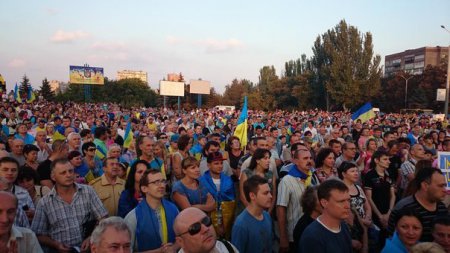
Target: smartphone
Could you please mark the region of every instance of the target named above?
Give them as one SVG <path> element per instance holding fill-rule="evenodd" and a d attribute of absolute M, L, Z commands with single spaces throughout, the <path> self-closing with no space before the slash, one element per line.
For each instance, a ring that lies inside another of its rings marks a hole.
<path fill-rule="evenodd" d="M 25 211 L 28 211 L 29 210 L 29 206 L 27 205 L 25 205 L 21 208 Z"/>

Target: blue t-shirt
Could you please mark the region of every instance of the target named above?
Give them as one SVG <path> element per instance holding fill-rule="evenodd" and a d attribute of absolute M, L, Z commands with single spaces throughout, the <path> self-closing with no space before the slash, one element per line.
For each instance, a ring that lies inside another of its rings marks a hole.
<path fill-rule="evenodd" d="M 208 191 L 206 187 L 201 184 L 200 182 L 198 183 L 199 187 L 195 190 L 187 188 L 181 181 L 177 181 L 172 187 L 172 195 L 173 197 L 173 193 L 177 192 L 185 196 L 188 200 L 191 206 L 192 205 L 198 205 L 205 204 L 207 200 Z M 179 206 L 177 207 L 181 209 Z"/>
<path fill-rule="evenodd" d="M 352 247 L 350 231 L 344 222 L 341 222 L 341 230 L 337 233 L 333 232 L 326 228 L 316 220 L 315 220 L 306 228 L 301 237 L 300 242 L 298 246 L 298 253 L 308 253 L 312 252 L 317 253 L 325 253 L 329 252 L 338 253 L 345 253 L 352 252 Z"/>
<path fill-rule="evenodd" d="M 232 229 L 232 244 L 238 249 L 240 253 L 268 253 L 272 252 L 272 243 L 273 239 L 272 228 L 272 223 L 271 218 L 268 212 L 263 211 L 263 220 L 258 220 L 254 217 L 245 209 L 241 214 L 237 217 Z"/>

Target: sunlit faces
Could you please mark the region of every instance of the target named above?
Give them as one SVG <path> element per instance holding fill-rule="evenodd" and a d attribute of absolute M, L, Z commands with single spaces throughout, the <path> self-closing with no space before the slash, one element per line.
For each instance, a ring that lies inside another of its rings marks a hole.
<path fill-rule="evenodd" d="M 216 174 L 220 174 L 222 172 L 223 168 L 223 161 L 213 161 L 209 163 L 208 162 L 208 167 L 211 173 Z"/>
<path fill-rule="evenodd" d="M 326 167 L 331 168 L 334 166 L 335 160 L 335 156 L 333 152 L 332 152 L 325 158 L 324 162 L 323 162 Z"/>
<path fill-rule="evenodd" d="M 178 218 L 176 229 L 178 235 L 176 239 L 177 243 L 183 248 L 185 252 L 210 252 L 215 247 L 216 241 L 216 236 L 214 228 L 211 225 L 207 226 L 201 223 L 200 231 L 193 235 L 186 233 L 189 229 L 194 223 L 200 222 L 207 216 L 204 212 L 198 209 L 190 209 L 188 213 L 184 213 L 183 216 Z"/>
<path fill-rule="evenodd" d="M 427 197 L 431 200 L 429 201 L 436 202 L 443 201 L 446 195 L 446 184 L 444 175 L 443 175 L 439 173 L 433 173 L 431 177 L 430 183 L 424 182 L 421 184 L 425 185 L 424 190 L 426 191 Z"/>
<path fill-rule="evenodd" d="M 435 242 L 442 246 L 446 250 L 448 250 L 445 252 L 449 252 L 450 248 L 450 226 L 441 224 L 435 224 L 434 227 L 432 234 Z"/>
<path fill-rule="evenodd" d="M 324 199 L 320 199 L 320 203 L 324 209 L 324 213 L 326 209 L 326 211 L 330 216 L 336 219 L 344 220 L 344 219 L 348 218 L 350 211 L 350 195 L 348 191 L 343 192 L 338 190 L 333 190 L 330 192 L 330 196 L 328 200 Z"/>
<path fill-rule="evenodd" d="M 342 173 L 344 179 L 350 180 L 349 181 L 354 183 L 358 182 L 359 178 L 359 172 L 357 168 L 355 167 L 353 167 Z"/>
<path fill-rule="evenodd" d="M 266 170 L 269 168 L 270 162 L 270 155 L 269 153 L 265 153 L 263 158 L 262 158 L 258 160 L 257 161 L 257 165 L 261 167 Z"/>
<path fill-rule="evenodd" d="M 385 155 L 382 155 L 380 158 L 376 159 L 375 160 L 375 164 L 379 167 L 381 168 L 386 169 L 389 167 L 390 163 L 389 157 Z"/>
<path fill-rule="evenodd" d="M 251 202 L 255 202 L 258 206 L 264 209 L 268 209 L 271 207 L 272 203 L 272 199 L 273 197 L 270 188 L 268 184 L 263 184 L 258 186 L 258 190 L 256 194 L 250 192 L 249 195 L 251 199 Z"/>
<path fill-rule="evenodd" d="M 132 252 L 131 245 L 131 237 L 128 231 L 118 230 L 113 227 L 107 227 L 102 234 L 99 245 L 92 245 L 91 250 L 94 253 L 114 253 L 118 252 L 123 253 L 127 253 Z"/>
<path fill-rule="evenodd" d="M 164 197 L 166 190 L 166 186 L 167 182 L 163 177 L 162 173 L 158 173 L 152 174 L 153 173 L 148 173 L 147 178 L 148 180 L 148 184 L 146 185 L 141 186 L 141 190 L 145 195 L 155 199 L 161 199 Z"/>
<path fill-rule="evenodd" d="M 152 156 L 153 154 L 153 142 L 150 138 L 146 137 L 143 138 L 141 145 L 140 143 L 139 147 L 144 155 L 148 156 Z"/>
<path fill-rule="evenodd" d="M 2 203 L 0 206 L 0 237 L 10 236 L 9 235 L 16 215 L 17 207 L 16 201 L 12 195 L 12 194 L 5 192 L 0 192 L 0 203 Z"/>
<path fill-rule="evenodd" d="M 3 162 L 0 166 L 0 177 L 5 178 L 10 184 L 14 184 L 15 181 L 18 175 L 18 166 L 16 163 L 12 162 Z"/>
<path fill-rule="evenodd" d="M 74 167 L 78 167 L 82 165 L 83 161 L 82 157 L 80 156 L 82 155 L 74 157 L 70 160 L 70 162 Z"/>
<path fill-rule="evenodd" d="M 108 158 L 106 161 L 106 165 L 104 168 L 104 172 L 111 177 L 117 177 L 120 172 L 120 166 L 118 160 L 114 158 Z"/>
<path fill-rule="evenodd" d="M 418 218 L 414 216 L 402 216 L 397 223 L 396 230 L 401 241 L 407 246 L 411 246 L 417 243 L 422 233 L 422 225 Z"/>
<path fill-rule="evenodd" d="M 311 153 L 308 151 L 300 150 L 302 151 L 298 151 L 297 157 L 294 159 L 294 163 L 296 164 L 298 168 L 304 171 L 308 170 L 312 165 L 313 162 L 312 159 Z"/>
<path fill-rule="evenodd" d="M 195 165 L 191 165 L 184 169 L 183 168 L 183 172 L 185 176 L 194 179 L 198 179 L 200 176 L 200 170 L 198 164 L 193 164 Z"/>
<path fill-rule="evenodd" d="M 68 162 L 66 163 L 57 163 L 53 169 L 51 173 L 51 177 L 53 181 L 55 181 L 57 185 L 65 186 L 67 187 L 73 185 L 75 179 L 75 175 L 73 166 Z"/>

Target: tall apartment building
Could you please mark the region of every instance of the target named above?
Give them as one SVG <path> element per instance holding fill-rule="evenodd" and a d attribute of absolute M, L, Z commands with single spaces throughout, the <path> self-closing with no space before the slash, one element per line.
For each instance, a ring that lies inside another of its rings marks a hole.
<path fill-rule="evenodd" d="M 136 78 L 146 83 L 148 83 L 148 79 L 147 72 L 141 71 L 125 70 L 121 70 L 123 71 L 117 71 L 117 80 L 127 79 Z"/>
<path fill-rule="evenodd" d="M 394 74 L 397 72 L 402 71 L 406 72 L 410 74 L 422 74 L 427 65 L 438 66 L 443 63 L 443 59 L 447 56 L 448 52 L 448 47 L 443 47 L 437 46 L 435 47 L 423 47 L 415 49 L 410 49 L 403 52 L 393 54 L 385 56 L 385 76 L 389 76 Z"/>

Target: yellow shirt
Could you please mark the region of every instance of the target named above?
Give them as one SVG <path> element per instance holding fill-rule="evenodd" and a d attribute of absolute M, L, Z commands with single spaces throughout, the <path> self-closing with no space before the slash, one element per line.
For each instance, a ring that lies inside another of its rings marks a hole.
<path fill-rule="evenodd" d="M 89 184 L 92 186 L 107 210 L 108 210 L 109 216 L 116 216 L 118 209 L 118 205 L 121 192 L 124 190 L 125 182 L 123 179 L 117 178 L 115 184 L 113 185 L 108 181 L 105 175 L 102 176 L 93 180 Z"/>

